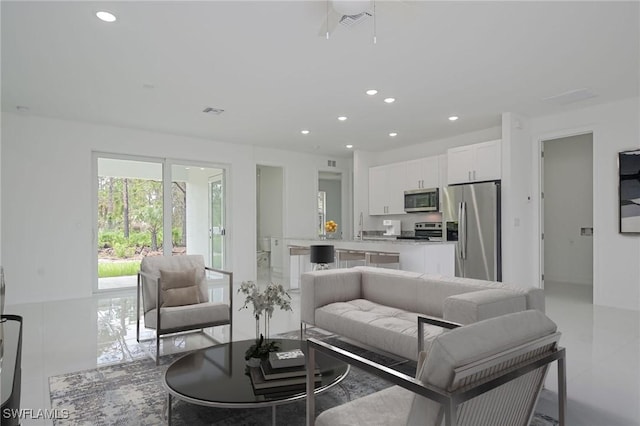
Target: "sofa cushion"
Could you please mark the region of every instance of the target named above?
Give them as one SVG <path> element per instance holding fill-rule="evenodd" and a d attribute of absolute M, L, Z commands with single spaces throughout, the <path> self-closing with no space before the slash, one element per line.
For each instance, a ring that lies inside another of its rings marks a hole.
<path fill-rule="evenodd" d="M 418 312 L 418 305 L 417 301 L 418 293 L 418 287 L 422 284 L 419 273 L 368 267 L 359 267 L 362 278 L 362 298 L 378 303 L 412 312 Z"/>
<path fill-rule="evenodd" d="M 454 369 L 491 356 L 525 343 L 552 334 L 556 332 L 556 324 L 539 311 L 535 310 L 528 310 L 485 320 L 449 331 L 434 338 L 429 349 L 428 356 L 422 368 L 420 380 L 424 383 L 446 390 L 453 390 Z M 434 424 L 442 416 L 441 405 L 435 402 L 415 395 L 408 424 Z"/>
<path fill-rule="evenodd" d="M 316 308 L 336 302 L 344 302 L 362 298 L 361 291 L 361 273 L 355 268 L 345 269 L 323 270 L 306 273 L 302 275 L 301 286 L 301 321 L 311 325 L 317 325 L 315 322 L 315 314 Z"/>
<path fill-rule="evenodd" d="M 461 324 L 468 324 L 510 313 L 518 312 L 526 310 L 526 299 L 525 295 L 513 291 L 501 289 L 485 289 L 451 296 L 445 299 L 443 311 L 443 320 L 454 322 Z"/>
<path fill-rule="evenodd" d="M 486 289 L 502 289 L 511 291 L 525 295 L 527 303 L 526 309 L 536 309 L 542 312 L 545 312 L 544 293 L 542 289 L 531 287 L 521 287 L 501 282 L 458 277 L 453 277 L 440 275 L 424 274 L 420 278 L 426 282 L 424 286 L 419 287 L 419 292 L 418 297 L 420 304 L 418 307 L 418 312 L 439 317 L 443 317 L 443 303 L 446 298 L 457 294 L 461 294 Z"/>
<path fill-rule="evenodd" d="M 357 299 L 347 302 L 338 302 L 321 307 L 316 310 L 316 325 L 321 328 L 332 331 L 345 337 L 353 339 L 368 345 L 415 361 L 418 355 L 417 336 L 417 314 L 379 304 L 363 299 Z M 442 332 L 441 328 L 430 325 L 425 325 L 425 346 L 428 347 L 429 343 L 434 337 Z"/>

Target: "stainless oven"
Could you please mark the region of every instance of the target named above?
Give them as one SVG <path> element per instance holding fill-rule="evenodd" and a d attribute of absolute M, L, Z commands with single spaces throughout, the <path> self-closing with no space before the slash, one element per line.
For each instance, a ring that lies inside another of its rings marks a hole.
<path fill-rule="evenodd" d="M 429 189 L 421 189 L 405 191 L 404 194 L 404 211 L 408 213 L 413 212 L 430 212 L 439 211 L 439 188 L 431 188 Z"/>

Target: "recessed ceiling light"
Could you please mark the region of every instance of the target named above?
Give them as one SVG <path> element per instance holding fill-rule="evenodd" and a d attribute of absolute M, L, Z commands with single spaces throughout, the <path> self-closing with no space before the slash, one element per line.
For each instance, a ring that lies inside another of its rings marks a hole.
<path fill-rule="evenodd" d="M 347 117 L 345 116 L 339 116 L 338 119 L 340 121 L 346 121 L 347 119 Z"/>
<path fill-rule="evenodd" d="M 388 136 L 393 137 L 395 137 L 399 134 L 396 132 L 392 132 L 388 134 L 390 135 Z"/>
<path fill-rule="evenodd" d="M 309 134 L 311 132 L 308 130 L 302 130 L 301 133 L 305 135 Z"/>
<path fill-rule="evenodd" d="M 388 97 L 390 98 L 385 98 L 384 101 L 386 103 L 390 103 L 388 104 L 395 102 L 395 98 Z"/>
<path fill-rule="evenodd" d="M 457 116 L 451 116 L 448 118 L 450 121 L 454 121 L 458 120 L 459 117 Z"/>
<path fill-rule="evenodd" d="M 99 11 L 95 14 L 99 19 L 105 22 L 112 22 L 116 21 L 116 17 L 112 13 L 105 11 Z"/>
<path fill-rule="evenodd" d="M 366 91 L 366 94 L 372 96 L 378 93 L 378 91 L 374 89 L 370 89 Z"/>
<path fill-rule="evenodd" d="M 346 148 L 351 149 L 353 148 L 353 145 L 352 144 L 348 144 L 347 143 Z"/>

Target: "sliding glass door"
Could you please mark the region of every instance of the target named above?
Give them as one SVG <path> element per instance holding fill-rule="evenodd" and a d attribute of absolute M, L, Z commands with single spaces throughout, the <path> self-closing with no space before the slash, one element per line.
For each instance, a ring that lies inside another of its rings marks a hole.
<path fill-rule="evenodd" d="M 97 261 L 98 290 L 104 290 L 135 286 L 141 259 L 146 256 L 162 254 L 163 229 L 163 164 L 158 162 L 99 157 L 97 161 Z"/>
<path fill-rule="evenodd" d="M 97 290 L 107 290 L 135 286 L 141 258 L 151 255 L 171 255 L 200 254 L 204 256 L 206 266 L 225 269 L 225 207 L 225 169 L 220 167 L 196 165 L 163 159 L 152 159 L 95 154 L 97 169 Z"/>
<path fill-rule="evenodd" d="M 221 168 L 173 164 L 171 168 L 172 184 L 172 255 L 178 255 L 186 253 L 203 255 L 207 266 L 224 269 L 225 233 L 225 193 L 224 182 L 225 170 Z"/>

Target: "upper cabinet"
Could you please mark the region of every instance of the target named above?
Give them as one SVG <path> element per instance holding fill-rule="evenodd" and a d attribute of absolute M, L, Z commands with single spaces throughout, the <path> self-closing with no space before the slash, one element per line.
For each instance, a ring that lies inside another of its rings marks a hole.
<path fill-rule="evenodd" d="M 405 181 L 404 190 L 436 188 L 440 186 L 440 180 L 438 156 L 432 156 L 402 163 L 405 167 Z"/>
<path fill-rule="evenodd" d="M 375 215 L 398 214 L 404 214 L 404 194 L 406 179 L 404 163 L 396 163 L 387 165 L 369 168 L 369 215 Z"/>
<path fill-rule="evenodd" d="M 501 179 L 501 140 L 495 140 L 481 143 L 448 149 L 447 154 L 447 185 L 463 183 L 497 180 Z"/>

